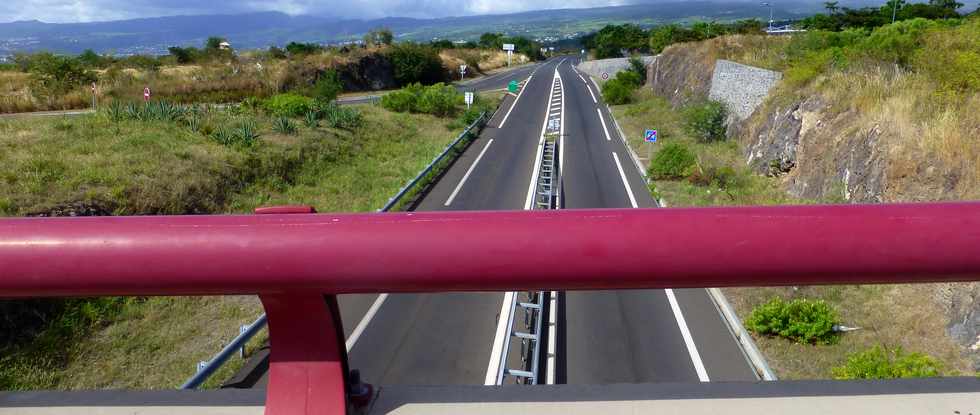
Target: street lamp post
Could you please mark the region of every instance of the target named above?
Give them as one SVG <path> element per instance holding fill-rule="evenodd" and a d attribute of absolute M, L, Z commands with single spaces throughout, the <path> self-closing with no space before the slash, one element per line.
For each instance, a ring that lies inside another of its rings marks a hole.
<path fill-rule="evenodd" d="M 893 6 L 893 10 L 892 23 L 895 23 L 896 19 L 897 11 L 897 7 L 899 3 L 900 0 L 891 0 L 894 2 Z"/>
<path fill-rule="evenodd" d="M 771 3 L 767 2 L 764 3 L 762 3 L 762 6 L 767 7 L 769 7 L 770 11 L 769 26 L 769 30 L 770 34 L 773 30 L 774 17 L 773 6 Z"/>

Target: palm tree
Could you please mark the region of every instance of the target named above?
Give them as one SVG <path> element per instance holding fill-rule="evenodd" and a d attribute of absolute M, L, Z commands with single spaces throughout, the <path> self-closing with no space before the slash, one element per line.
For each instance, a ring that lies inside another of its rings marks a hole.
<path fill-rule="evenodd" d="M 839 9 L 839 2 L 837 1 L 828 1 L 830 2 L 825 2 L 823 3 L 825 8 L 829 13 L 830 14 L 835 14 Z"/>

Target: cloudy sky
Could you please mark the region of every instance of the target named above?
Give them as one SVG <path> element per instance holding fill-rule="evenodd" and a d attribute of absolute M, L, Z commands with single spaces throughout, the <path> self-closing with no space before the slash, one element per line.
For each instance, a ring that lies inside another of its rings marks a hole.
<path fill-rule="evenodd" d="M 0 3 L 0 22 L 35 19 L 47 22 L 65 22 L 98 21 L 185 14 L 230 14 L 254 11 L 279 11 L 291 14 L 305 14 L 349 18 L 373 18 L 389 16 L 423 17 L 435 17 L 512 12 L 541 9 L 591 7 L 628 4 L 652 0 L 440 0 L 252 0 L 212 1 L 190 0 L 15 0 Z"/>

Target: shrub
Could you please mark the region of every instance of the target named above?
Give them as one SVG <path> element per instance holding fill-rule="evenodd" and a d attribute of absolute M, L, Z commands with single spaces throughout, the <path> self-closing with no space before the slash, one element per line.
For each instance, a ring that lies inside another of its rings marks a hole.
<path fill-rule="evenodd" d="M 602 86 L 602 95 L 604 100 L 608 103 L 614 105 L 622 105 L 631 102 L 633 92 L 635 88 L 617 77 L 604 83 Z"/>
<path fill-rule="evenodd" d="M 397 91 L 394 91 L 385 95 L 381 99 L 381 106 L 386 109 L 396 112 L 411 112 L 415 111 L 415 108 L 417 96 L 410 86 Z M 421 85 L 415 84 L 414 86 L 419 86 Z"/>
<path fill-rule="evenodd" d="M 920 18 L 897 22 L 876 29 L 857 46 L 870 57 L 884 61 L 893 62 L 906 66 L 910 63 L 913 53 L 921 48 L 924 35 L 928 30 L 940 26 L 936 22 Z"/>
<path fill-rule="evenodd" d="M 618 73 L 615 79 L 629 86 L 634 90 L 642 86 L 645 81 L 642 74 L 631 70 L 625 70 Z"/>
<path fill-rule="evenodd" d="M 651 161 L 649 168 L 649 176 L 654 179 L 672 179 L 684 177 L 688 175 L 691 168 L 695 165 L 696 157 L 686 146 L 680 143 L 673 142 L 665 144 L 655 155 Z"/>
<path fill-rule="evenodd" d="M 325 101 L 334 101 L 340 93 L 343 92 L 343 85 L 336 70 L 330 69 L 321 74 L 319 78 L 314 85 L 312 94 L 315 99 Z"/>
<path fill-rule="evenodd" d="M 760 335 L 767 335 L 783 337 L 799 343 L 812 344 L 831 344 L 837 341 L 838 337 L 832 327 L 839 322 L 838 313 L 828 304 L 821 300 L 812 301 L 805 299 L 795 299 L 787 303 L 777 297 L 767 303 L 754 308 L 746 322 L 746 328 Z"/>
<path fill-rule="evenodd" d="M 241 122 L 234 133 L 234 138 L 237 144 L 247 146 L 251 146 L 255 144 L 259 136 L 257 132 L 257 126 L 254 120 L 246 119 Z"/>
<path fill-rule="evenodd" d="M 878 345 L 868 350 L 850 355 L 844 365 L 832 369 L 833 375 L 836 379 L 882 379 L 928 377 L 935 377 L 940 375 L 941 369 L 941 364 L 930 356 L 919 353 L 906 353 L 900 348 L 888 350 Z"/>
<path fill-rule="evenodd" d="M 700 141 L 705 142 L 725 140 L 726 134 L 726 129 L 725 122 L 727 115 L 727 111 L 722 103 L 715 101 L 708 101 L 702 104 L 695 104 L 688 107 L 685 111 L 686 128 L 690 134 Z"/>
<path fill-rule="evenodd" d="M 926 74 L 937 81 L 946 89 L 965 91 L 973 91 L 980 90 L 980 19 L 975 19 L 970 20 L 962 26 L 951 30 L 933 30 L 925 36 L 923 42 L 924 46 L 916 52 L 912 60 L 914 68 Z"/>
<path fill-rule="evenodd" d="M 295 134 L 297 131 L 296 125 L 288 118 L 284 117 L 279 117 L 275 119 L 274 118 L 272 126 L 273 130 L 280 134 L 289 135 Z"/>
<path fill-rule="evenodd" d="M 448 75 L 437 50 L 427 46 L 410 43 L 404 43 L 392 47 L 388 52 L 388 56 L 394 68 L 394 78 L 401 85 L 408 85 L 413 83 L 432 84 L 446 80 Z"/>
<path fill-rule="evenodd" d="M 96 77 L 94 73 L 85 69 L 81 62 L 74 58 L 63 56 L 58 56 L 48 53 L 41 53 L 33 56 L 30 61 L 30 78 L 31 90 L 38 99 L 52 99 L 65 94 L 74 89 L 96 81 Z"/>
<path fill-rule="evenodd" d="M 636 73 L 639 77 L 641 81 L 638 86 L 644 84 L 647 74 L 647 70 L 646 65 L 643 60 L 639 57 L 634 56 L 629 59 L 629 72 Z"/>
<path fill-rule="evenodd" d="M 732 167 L 728 166 L 706 165 L 696 170 L 688 177 L 688 181 L 693 185 L 705 187 L 710 186 L 724 189 L 735 188 L 738 184 L 738 177 L 736 172 Z"/>
<path fill-rule="evenodd" d="M 305 114 L 304 119 L 304 123 L 308 128 L 313 129 L 319 127 L 320 116 L 317 111 L 311 110 Z"/>
<path fill-rule="evenodd" d="M 462 97 L 453 86 L 438 83 L 424 89 L 417 99 L 415 108 L 417 112 L 429 114 L 444 117 L 454 115 L 458 105 L 463 103 Z"/>
<path fill-rule="evenodd" d="M 416 83 L 397 91 L 392 92 L 382 97 L 381 104 L 383 108 L 397 112 L 410 112 L 425 113 L 444 117 L 454 115 L 459 107 L 463 102 L 462 96 L 453 86 L 440 83 L 426 87 Z"/>
<path fill-rule="evenodd" d="M 298 117 L 303 115 L 311 109 L 313 104 L 313 99 L 295 94 L 287 93 L 275 95 L 267 99 L 263 103 L 263 108 L 268 112 L 273 115 L 281 117 Z"/>

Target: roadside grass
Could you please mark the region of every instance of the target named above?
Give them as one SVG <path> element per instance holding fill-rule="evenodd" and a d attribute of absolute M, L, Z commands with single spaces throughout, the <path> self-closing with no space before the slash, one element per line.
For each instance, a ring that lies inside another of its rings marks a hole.
<path fill-rule="evenodd" d="M 65 118 L 43 118 L 0 121 L 0 209 L 0 214 L 12 216 L 39 213 L 81 201 L 96 204 L 111 214 L 249 213 L 257 206 L 280 204 L 311 204 L 322 212 L 369 212 L 380 207 L 460 133 L 457 119 L 389 112 L 377 106 L 358 106 L 364 124 L 350 130 L 301 126 L 294 135 L 276 134 L 272 127 L 272 117 L 239 109 L 218 110 L 200 120 L 199 130 L 213 130 L 252 122 L 259 137 L 255 144 L 223 144 L 178 122 L 109 121 L 104 114 Z M 155 297 L 82 301 L 64 313 L 46 316 L 48 325 L 31 339 L 0 343 L 0 390 L 121 388 L 175 388 L 195 372 L 197 362 L 207 360 L 238 334 L 238 326 L 251 323 L 263 310 L 255 297 Z M 234 357 L 204 387 L 216 387 L 244 364 Z M 78 320 L 70 317 L 106 300 L 112 307 L 95 310 L 91 319 Z M 264 333 L 251 340 L 248 349 L 253 351 L 268 339 Z"/>
<path fill-rule="evenodd" d="M 770 301 L 773 297 L 823 299 L 840 311 L 845 325 L 861 327 L 861 330 L 843 334 L 839 343 L 830 345 L 802 345 L 785 339 L 757 336 L 752 336 L 780 379 L 825 379 L 833 377 L 832 369 L 845 363 L 849 354 L 863 351 L 879 345 L 927 354 L 939 360 L 943 366 L 942 375 L 968 374 L 973 372 L 969 361 L 946 333 L 946 313 L 936 302 L 936 294 L 950 289 L 946 284 L 921 284 L 917 285 L 870 285 L 728 288 L 723 290 L 742 319 L 746 318 L 756 306 Z M 671 107 L 669 102 L 645 88 L 634 96 L 634 103 L 612 107 L 614 115 L 627 136 L 629 144 L 639 156 L 644 167 L 648 166 L 647 145 L 641 137 L 645 129 L 658 129 L 661 142 L 681 142 L 696 153 L 700 163 L 730 167 L 736 177 L 733 185 L 726 187 L 696 185 L 686 180 L 657 180 L 653 182 L 654 191 L 672 207 L 830 203 L 841 203 L 843 200 L 803 200 L 791 197 L 782 190 L 781 179 L 762 176 L 746 169 L 744 156 L 735 141 L 704 143 L 696 142 L 685 130 L 682 112 Z M 654 144 L 654 155 L 663 143 Z M 786 238 L 801 237 L 787 234 Z"/>
<path fill-rule="evenodd" d="M 687 179 L 671 180 L 653 180 L 651 187 L 671 206 L 763 205 L 770 204 L 801 203 L 805 201 L 792 199 L 779 188 L 777 181 L 754 174 L 740 161 L 742 156 L 736 142 L 731 140 L 703 143 L 691 136 L 684 126 L 682 111 L 672 108 L 669 101 L 656 95 L 648 88 L 642 88 L 636 92 L 632 103 L 610 107 L 622 129 L 630 146 L 637 154 L 643 167 L 648 169 L 651 155 L 655 155 L 665 143 L 675 142 L 682 143 L 696 154 L 700 168 L 725 166 L 733 168 L 734 178 L 723 185 L 712 183 L 705 185 L 694 184 Z M 643 141 L 643 132 L 648 129 L 658 129 L 658 142 L 652 145 Z"/>

